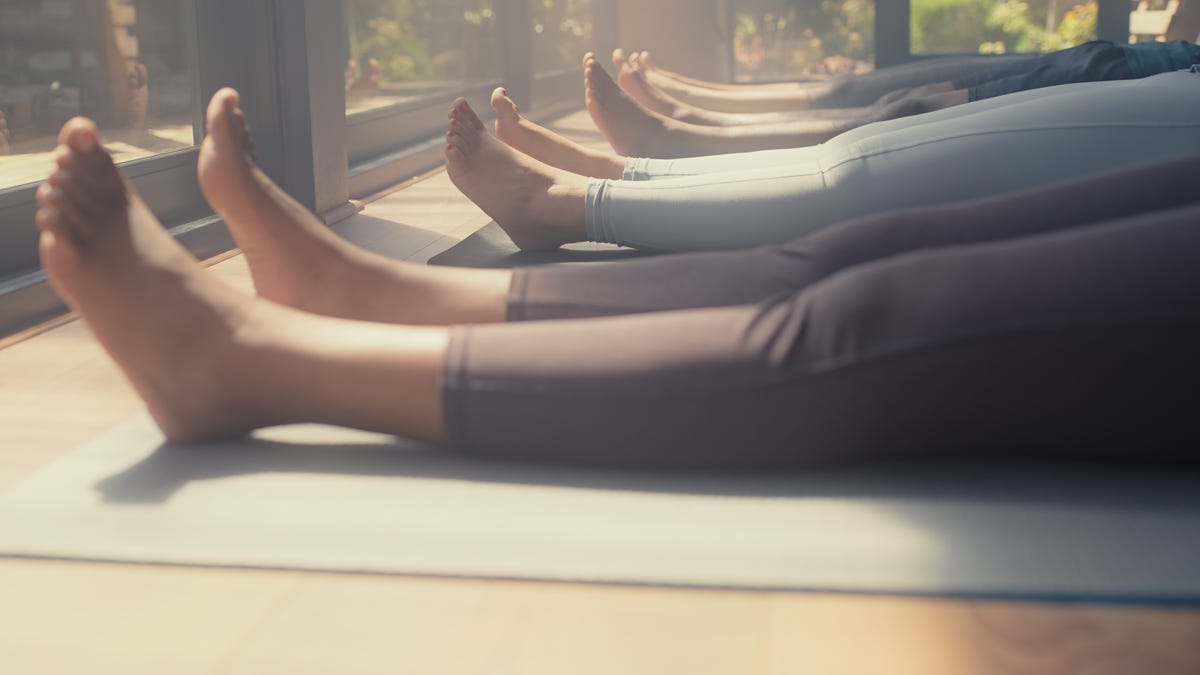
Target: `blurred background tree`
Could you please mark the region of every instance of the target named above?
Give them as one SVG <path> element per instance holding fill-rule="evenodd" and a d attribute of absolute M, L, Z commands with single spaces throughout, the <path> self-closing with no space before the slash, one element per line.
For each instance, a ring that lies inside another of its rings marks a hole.
<path fill-rule="evenodd" d="M 483 78 L 495 74 L 495 18 L 491 0 L 350 0 L 346 3 L 350 54 L 362 72 L 368 59 L 376 59 L 380 64 L 384 82 L 458 81 Z"/>
<path fill-rule="evenodd" d="M 735 14 L 734 52 L 737 75 L 742 79 L 761 79 L 824 75 L 865 69 L 873 59 L 874 0 L 734 0 Z M 1096 0 L 911 0 L 911 48 L 913 53 L 999 53 L 1058 50 L 1095 38 Z"/>
<path fill-rule="evenodd" d="M 734 52 L 736 73 L 742 77 L 782 77 L 852 71 L 873 60 L 874 34 L 874 0 L 735 0 Z"/>
<path fill-rule="evenodd" d="M 1097 7 L 1094 0 L 912 0 L 912 53 L 1002 53 L 1057 50 L 1073 46 L 1094 38 Z"/>
<path fill-rule="evenodd" d="M 540 73 L 566 68 L 574 68 L 579 64 L 584 53 L 592 49 L 592 0 L 531 0 L 533 51 L 536 70 Z M 614 0 L 600 0 L 610 2 Z"/>

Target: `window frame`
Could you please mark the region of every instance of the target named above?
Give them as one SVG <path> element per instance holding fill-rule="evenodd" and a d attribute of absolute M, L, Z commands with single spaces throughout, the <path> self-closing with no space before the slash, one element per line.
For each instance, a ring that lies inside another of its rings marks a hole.
<path fill-rule="evenodd" d="M 501 65 L 499 77 L 486 81 L 468 83 L 463 89 L 434 93 L 422 98 L 353 114 L 346 118 L 346 146 L 349 163 L 349 195 L 356 200 L 435 167 L 444 161 L 445 110 L 458 97 L 463 95 L 484 118 L 490 117 L 490 94 L 497 86 L 504 86 L 526 115 L 533 119 L 541 119 L 578 106 L 581 77 L 580 68 L 570 68 L 535 76 L 530 35 L 532 24 L 531 0 L 495 0 L 493 5 L 502 53 L 497 55 Z M 617 41 L 616 3 L 605 0 L 592 0 L 592 48 L 598 51 L 605 46 L 610 52 Z"/>
<path fill-rule="evenodd" d="M 527 32 L 532 30 L 528 0 L 498 0 L 495 7 L 503 32 L 502 78 L 488 82 L 347 118 L 344 96 L 328 96 L 331 87 L 342 92 L 346 32 L 343 0 L 176 0 L 180 5 L 185 45 L 194 82 L 192 101 L 195 142 L 202 141 L 204 104 L 220 86 L 233 86 L 243 93 L 243 108 L 255 133 L 258 166 L 290 194 L 330 223 L 359 210 L 354 200 L 441 164 L 446 108 L 455 97 L 464 94 L 484 112 L 492 89 L 503 83 L 523 108 L 540 117 L 578 91 L 579 73 L 557 74 L 557 78 L 533 77 Z M 49 286 L 38 259 L 34 222 L 36 183 L 0 189 L 0 336 L 12 334 L 63 313 L 65 306 Z M 197 147 L 123 163 L 121 168 L 170 233 L 201 260 L 235 248 L 222 220 L 210 211 L 196 182 Z M 601 0 L 592 0 L 607 45 L 615 43 L 615 7 Z M 576 84 L 570 91 L 564 85 L 569 78 Z M 381 147 L 378 139 L 392 139 Z"/>

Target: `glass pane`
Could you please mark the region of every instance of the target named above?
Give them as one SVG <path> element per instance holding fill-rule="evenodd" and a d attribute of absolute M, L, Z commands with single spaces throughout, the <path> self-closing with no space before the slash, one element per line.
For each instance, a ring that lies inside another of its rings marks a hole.
<path fill-rule="evenodd" d="M 193 113 L 194 73 L 186 45 L 181 3 L 176 0 L 5 0 L 0 9 L 0 109 L 7 129 L 0 128 L 0 190 L 43 179 L 50 165 L 49 152 L 55 147 L 58 128 L 73 115 L 85 115 L 96 120 L 119 162 L 194 146 Z"/>
<path fill-rule="evenodd" d="M 1065 0 L 911 0 L 911 53 L 984 53 L 993 54 L 1055 51 L 1080 44 L 1096 38 L 1097 5 L 1095 1 Z"/>
<path fill-rule="evenodd" d="M 585 53 L 594 49 L 591 0 L 531 0 L 533 52 L 535 74 L 543 74 L 578 67 Z"/>
<path fill-rule="evenodd" d="M 734 75 L 740 81 L 817 78 L 835 74 L 871 70 L 874 58 L 874 0 L 735 0 Z"/>
<path fill-rule="evenodd" d="M 460 91 L 468 84 L 491 81 L 500 78 L 496 19 L 492 0 L 346 0 L 350 53 L 346 71 L 347 113 L 351 114 L 451 90 Z"/>

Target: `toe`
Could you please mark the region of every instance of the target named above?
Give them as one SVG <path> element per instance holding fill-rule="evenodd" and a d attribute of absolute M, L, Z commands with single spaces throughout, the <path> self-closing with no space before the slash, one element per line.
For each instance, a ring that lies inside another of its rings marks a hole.
<path fill-rule="evenodd" d="M 57 188 L 48 181 L 42 183 L 35 192 L 35 198 L 40 207 L 45 208 L 54 208 L 62 198 L 62 194 L 61 189 Z"/>
<path fill-rule="evenodd" d="M 230 114 L 236 109 L 239 99 L 238 93 L 230 88 L 223 88 L 213 95 L 206 110 L 206 129 L 209 134 L 214 135 L 228 139 L 231 131 L 230 124 Z"/>
<path fill-rule="evenodd" d="M 458 112 L 457 117 L 464 126 L 464 130 L 469 129 L 478 132 L 484 130 L 484 126 L 481 120 L 472 108 L 464 101 Z"/>
<path fill-rule="evenodd" d="M 468 155 L 472 145 L 469 141 L 468 137 L 452 128 L 447 134 L 446 139 L 448 144 L 454 148 L 464 157 Z"/>
<path fill-rule="evenodd" d="M 59 142 L 77 153 L 86 155 L 99 148 L 99 138 L 96 126 L 92 120 L 82 117 L 75 117 L 68 121 L 62 128 L 59 135 Z"/>
<path fill-rule="evenodd" d="M 98 186 L 81 180 L 77 176 L 76 172 L 69 169 L 59 169 L 50 175 L 46 182 L 39 189 L 39 194 L 45 187 L 45 194 L 38 197 L 45 197 L 48 201 L 41 204 L 46 205 L 50 203 L 61 210 L 66 211 L 75 211 L 79 213 L 96 213 L 100 211 L 102 203 L 99 198 Z"/>
<path fill-rule="evenodd" d="M 613 50 L 611 58 L 613 65 L 618 69 L 622 67 L 626 59 L 625 53 L 622 48 L 617 48 Z"/>
<path fill-rule="evenodd" d="M 52 208 L 40 208 L 35 215 L 35 222 L 41 234 L 40 251 L 44 268 L 50 262 L 47 258 L 47 254 L 51 252 L 48 248 L 52 246 L 57 258 L 68 251 L 77 254 L 81 246 L 77 233 L 73 232 L 67 225 L 60 212 Z"/>
<path fill-rule="evenodd" d="M 103 182 L 104 166 L 101 161 L 105 155 L 97 153 L 94 161 L 87 161 L 93 156 L 82 156 L 65 145 L 60 145 L 54 151 L 53 158 L 58 170 L 52 173 L 48 181 L 58 187 L 68 179 L 81 189 L 92 195 L 98 194 L 108 186 Z"/>
<path fill-rule="evenodd" d="M 446 159 L 452 170 L 452 176 L 454 176 L 453 170 L 457 167 L 463 167 L 466 162 L 466 155 L 464 151 L 456 141 L 452 138 L 448 138 L 448 142 L 445 151 Z"/>
<path fill-rule="evenodd" d="M 496 88 L 492 93 L 490 101 L 493 110 L 500 118 L 510 119 L 514 117 L 518 114 L 518 110 L 514 101 L 508 97 L 506 89 L 502 88 Z"/>
<path fill-rule="evenodd" d="M 47 182 L 38 188 L 36 195 L 40 207 L 37 222 L 40 229 L 51 229 L 61 235 L 68 231 L 73 240 L 79 240 L 87 234 L 85 211 L 79 202 L 74 201 L 71 195 L 64 188 L 53 186 Z"/>
<path fill-rule="evenodd" d="M 253 142 L 244 113 L 240 107 L 240 95 L 236 90 L 226 87 L 217 91 L 210 100 L 206 112 L 206 130 L 207 134 L 205 147 L 215 151 L 216 156 L 241 159 L 243 163 L 253 164 L 255 157 Z M 202 148 L 202 156 L 210 151 Z"/>

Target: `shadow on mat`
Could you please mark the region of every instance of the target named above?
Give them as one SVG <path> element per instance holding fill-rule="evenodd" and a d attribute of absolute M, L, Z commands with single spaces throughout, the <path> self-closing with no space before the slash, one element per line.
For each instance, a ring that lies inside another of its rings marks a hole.
<path fill-rule="evenodd" d="M 185 446 L 164 444 L 143 460 L 98 483 L 96 488 L 109 503 L 161 503 L 191 482 L 265 473 L 284 473 L 377 476 L 704 496 L 918 500 L 938 500 L 1021 505 L 1110 505 L 1125 512 L 1149 509 L 1180 515 L 1200 514 L 1200 472 L 1168 466 L 1010 460 L 911 460 L 813 468 L 790 472 L 726 474 L 623 470 L 472 458 L 445 453 L 403 440 L 354 444 L 307 444 L 252 438 L 236 442 Z"/>
<path fill-rule="evenodd" d="M 563 262 L 596 262 L 613 261 L 654 255 L 654 253 L 604 244 L 587 243 L 573 244 L 555 251 L 533 252 L 519 250 L 512 241 L 494 221 L 449 249 L 430 259 L 429 264 L 449 266 L 481 268 L 501 268 Z"/>

